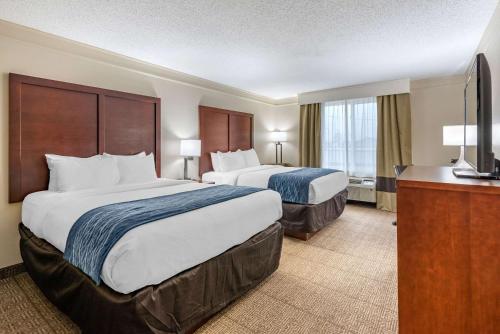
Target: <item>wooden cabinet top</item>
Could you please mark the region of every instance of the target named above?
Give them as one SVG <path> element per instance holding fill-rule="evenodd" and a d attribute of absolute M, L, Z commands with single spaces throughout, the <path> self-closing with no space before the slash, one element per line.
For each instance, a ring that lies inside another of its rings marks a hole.
<path fill-rule="evenodd" d="M 451 167 L 416 166 L 409 166 L 404 171 L 397 179 L 397 187 L 406 187 L 425 188 L 474 192 L 482 192 L 487 193 L 500 194 L 500 181 L 494 180 L 459 178 L 454 176 Z"/>

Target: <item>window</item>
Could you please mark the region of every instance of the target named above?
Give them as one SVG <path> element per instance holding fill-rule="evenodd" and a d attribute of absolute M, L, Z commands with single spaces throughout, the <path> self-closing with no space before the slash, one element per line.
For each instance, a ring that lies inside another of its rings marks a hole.
<path fill-rule="evenodd" d="M 360 177 L 375 177 L 376 173 L 376 153 L 377 131 L 377 106 L 375 97 L 329 102 L 324 104 L 322 112 L 322 167 L 340 169 L 345 171 L 349 176 Z"/>

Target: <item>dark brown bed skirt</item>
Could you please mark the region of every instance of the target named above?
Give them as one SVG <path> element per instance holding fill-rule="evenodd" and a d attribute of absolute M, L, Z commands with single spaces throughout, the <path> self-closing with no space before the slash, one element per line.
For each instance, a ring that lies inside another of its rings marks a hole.
<path fill-rule="evenodd" d="M 346 205 L 348 192 L 344 189 L 329 200 L 318 204 L 306 204 L 308 205 L 283 202 L 283 215 L 280 221 L 285 228 L 285 234 L 294 237 L 306 240 L 315 233 L 341 215 Z"/>
<path fill-rule="evenodd" d="M 63 254 L 47 242 L 38 238 L 22 224 L 19 225 L 21 254 L 29 274 L 48 299 L 67 315 L 81 328 L 83 333 L 189 333 L 193 331 L 230 303 L 260 283 L 278 268 L 283 238 L 283 228 L 279 223 L 275 223 L 242 244 L 234 247 L 218 256 L 179 274 L 157 285 L 148 286 L 129 294 L 121 294 L 102 284 L 98 286 L 79 270 L 62 258 Z"/>

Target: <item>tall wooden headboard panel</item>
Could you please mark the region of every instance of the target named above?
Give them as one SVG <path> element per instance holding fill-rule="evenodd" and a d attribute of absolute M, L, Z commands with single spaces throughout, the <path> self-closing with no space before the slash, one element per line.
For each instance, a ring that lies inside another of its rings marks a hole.
<path fill-rule="evenodd" d="M 48 184 L 48 170 L 44 155 L 49 153 L 82 157 L 86 157 L 105 152 L 113 154 L 133 154 L 141 151 L 154 152 L 157 174 L 160 175 L 161 149 L 160 145 L 161 117 L 160 98 L 139 95 L 20 75 L 11 73 L 9 77 L 10 92 L 9 105 L 9 202 L 19 202 L 29 193 L 46 189 Z"/>
<path fill-rule="evenodd" d="M 203 106 L 199 106 L 199 129 L 201 144 L 201 154 L 199 162 L 199 170 L 200 176 L 204 173 L 213 170 L 210 153 L 219 151 L 223 152 L 232 151 L 239 149 L 246 150 L 253 147 L 253 114 Z"/>

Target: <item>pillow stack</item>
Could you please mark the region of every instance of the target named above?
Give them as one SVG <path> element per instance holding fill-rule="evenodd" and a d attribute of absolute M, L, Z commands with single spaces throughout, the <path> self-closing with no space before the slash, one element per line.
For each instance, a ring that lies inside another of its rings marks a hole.
<path fill-rule="evenodd" d="M 251 167 L 260 166 L 260 162 L 258 157 L 254 149 L 252 148 L 253 149 L 242 151 L 238 150 L 237 152 L 241 152 L 244 158 L 246 167 Z"/>
<path fill-rule="evenodd" d="M 111 155 L 104 152 L 104 157 L 111 157 L 116 161 L 120 176 L 119 184 L 135 183 L 148 182 L 156 180 L 157 176 L 156 177 L 155 163 L 153 154 L 146 155 L 144 151 L 136 155 L 127 156 L 119 155 Z"/>
<path fill-rule="evenodd" d="M 65 192 L 123 184 L 146 182 L 157 180 L 153 153 L 147 155 L 143 152 L 136 155 L 125 156 L 105 154 L 101 155 L 97 155 L 87 158 L 83 158 L 50 154 L 46 154 L 47 165 L 50 171 L 48 191 Z"/>
<path fill-rule="evenodd" d="M 260 166 L 260 162 L 258 157 L 254 149 L 252 149 L 243 151 L 239 150 L 235 152 L 228 152 L 224 153 L 220 152 L 212 153 L 211 154 L 212 165 L 215 172 L 227 172 L 250 167 Z"/>

